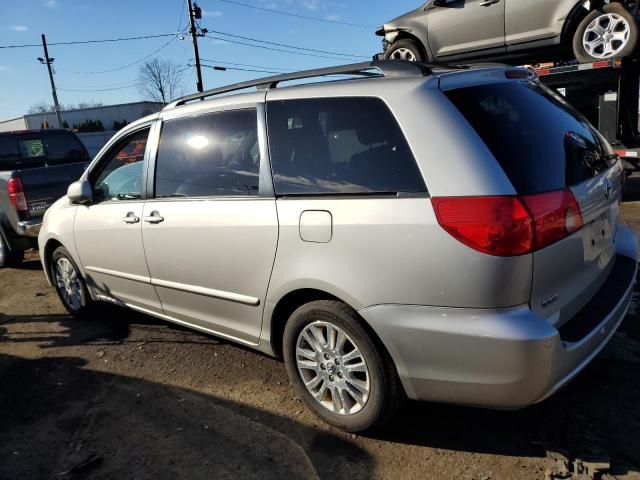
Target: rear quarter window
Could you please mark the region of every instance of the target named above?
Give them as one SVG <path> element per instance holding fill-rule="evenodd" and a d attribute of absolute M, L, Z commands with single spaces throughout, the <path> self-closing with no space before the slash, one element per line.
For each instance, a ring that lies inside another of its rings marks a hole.
<path fill-rule="evenodd" d="M 311 195 L 337 195 L 419 193 L 426 192 L 425 184 L 409 146 L 399 125 L 384 102 L 376 98 L 325 98 L 297 100 L 274 101 L 267 104 L 267 117 L 270 151 L 276 194 L 282 196 Z"/>
<path fill-rule="evenodd" d="M 532 194 L 561 189 L 583 182 L 608 168 L 606 155 L 592 128 L 580 114 L 545 87 L 535 82 L 505 82 L 501 83 L 462 88 L 444 92 L 464 116 L 494 155 L 519 194 Z"/>

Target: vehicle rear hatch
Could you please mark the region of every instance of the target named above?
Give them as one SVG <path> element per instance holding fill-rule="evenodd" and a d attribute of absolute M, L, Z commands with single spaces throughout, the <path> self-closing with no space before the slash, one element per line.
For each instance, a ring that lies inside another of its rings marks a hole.
<path fill-rule="evenodd" d="M 609 146 L 585 119 L 560 97 L 535 81 L 528 79 L 479 84 L 448 89 L 443 88 L 445 94 L 465 117 L 492 152 L 511 181 L 516 193 L 534 219 L 533 272 L 530 308 L 558 328 L 572 318 L 584 307 L 604 283 L 615 264 L 615 249 L 614 240 L 623 179 L 620 163 Z"/>

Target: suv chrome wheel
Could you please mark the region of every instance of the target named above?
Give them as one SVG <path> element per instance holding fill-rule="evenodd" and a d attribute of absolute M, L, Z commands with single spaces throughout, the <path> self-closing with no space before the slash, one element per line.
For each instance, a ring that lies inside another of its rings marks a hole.
<path fill-rule="evenodd" d="M 55 284 L 57 289 L 66 305 L 72 310 L 79 310 L 82 306 L 82 284 L 78 273 L 70 261 L 66 257 L 61 257 L 56 261 L 54 270 L 55 276 Z"/>
<path fill-rule="evenodd" d="M 602 59 L 614 57 L 626 47 L 629 41 L 631 30 L 629 22 L 623 17 L 615 13 L 606 13 L 595 18 L 587 27 L 583 37 L 583 47 L 586 52 L 593 57 Z"/>
<path fill-rule="evenodd" d="M 398 60 L 402 60 L 411 61 L 415 62 L 417 59 L 414 53 L 410 49 L 406 48 L 397 48 L 389 55 L 389 59 Z"/>
<path fill-rule="evenodd" d="M 317 321 L 307 325 L 300 333 L 297 340 L 295 357 L 299 373 L 307 389 L 316 401 L 325 408 L 335 413 L 343 415 L 352 415 L 362 410 L 369 399 L 370 387 L 370 374 L 364 357 L 354 340 L 342 329 L 329 323 Z"/>

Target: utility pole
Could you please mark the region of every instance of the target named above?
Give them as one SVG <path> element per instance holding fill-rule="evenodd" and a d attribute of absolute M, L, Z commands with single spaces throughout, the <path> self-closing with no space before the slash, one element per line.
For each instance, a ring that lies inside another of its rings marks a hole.
<path fill-rule="evenodd" d="M 55 111 L 58 125 L 58 128 L 62 128 L 63 124 L 62 118 L 55 85 L 53 75 L 52 68 L 52 64 L 54 59 L 49 57 L 45 35 L 41 34 L 44 51 L 44 59 L 39 57 L 38 60 L 42 63 L 47 65 L 50 81 L 51 85 Z"/>
<path fill-rule="evenodd" d="M 197 76 L 197 80 L 196 85 L 198 92 L 203 92 L 203 86 L 199 53 L 198 48 L 197 38 L 199 35 L 196 28 L 195 20 L 201 18 L 201 10 L 196 3 L 195 8 L 192 4 L 192 0 L 188 0 L 190 23 L 190 33 L 192 37 L 194 52 L 194 57 Z"/>

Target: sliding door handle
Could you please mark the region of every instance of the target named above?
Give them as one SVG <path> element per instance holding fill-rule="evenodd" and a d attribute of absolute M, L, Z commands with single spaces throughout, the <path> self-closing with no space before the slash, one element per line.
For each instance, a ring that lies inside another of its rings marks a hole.
<path fill-rule="evenodd" d="M 156 224 L 160 223 L 164 221 L 164 217 L 160 216 L 159 212 L 158 211 L 154 211 L 148 216 L 144 217 L 144 221 L 152 224 Z"/>
<path fill-rule="evenodd" d="M 140 217 L 136 216 L 134 212 L 130 212 L 121 220 L 125 223 L 130 224 L 135 224 L 140 222 Z"/>

